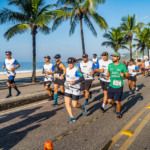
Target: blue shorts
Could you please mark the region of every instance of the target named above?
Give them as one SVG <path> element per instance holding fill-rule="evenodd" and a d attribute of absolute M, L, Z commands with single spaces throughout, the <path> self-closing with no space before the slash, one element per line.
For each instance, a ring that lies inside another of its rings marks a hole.
<path fill-rule="evenodd" d="M 115 101 L 119 101 L 120 102 L 122 98 L 123 92 L 123 87 L 118 88 L 114 88 L 110 87 L 108 89 L 108 99 L 111 99 Z"/>
<path fill-rule="evenodd" d="M 15 80 L 15 76 L 9 76 L 7 82 L 11 84 L 15 83 L 14 78 Z"/>

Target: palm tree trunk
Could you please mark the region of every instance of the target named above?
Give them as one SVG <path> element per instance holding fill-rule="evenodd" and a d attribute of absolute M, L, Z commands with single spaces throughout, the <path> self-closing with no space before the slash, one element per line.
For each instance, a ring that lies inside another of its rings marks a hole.
<path fill-rule="evenodd" d="M 82 47 L 83 54 L 85 54 L 85 50 L 84 37 L 83 31 L 82 18 L 80 20 L 80 25 L 81 35 Z"/>
<path fill-rule="evenodd" d="M 33 52 L 33 66 L 32 79 L 32 83 L 35 83 L 36 81 L 36 32 L 33 31 L 32 36 Z"/>
<path fill-rule="evenodd" d="M 131 47 L 132 42 L 132 38 L 131 37 L 130 44 L 130 61 L 132 58 L 132 45 Z"/>
<path fill-rule="evenodd" d="M 149 48 L 147 48 L 148 60 L 149 58 Z"/>

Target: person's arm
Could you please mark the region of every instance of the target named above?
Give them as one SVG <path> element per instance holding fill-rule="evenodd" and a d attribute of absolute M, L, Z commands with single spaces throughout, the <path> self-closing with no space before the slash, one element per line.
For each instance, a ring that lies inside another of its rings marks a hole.
<path fill-rule="evenodd" d="M 42 74 L 46 73 L 45 72 L 44 65 L 43 67 Z"/>
<path fill-rule="evenodd" d="M 55 68 L 53 64 L 52 68 L 52 72 L 46 72 L 46 74 L 55 74 Z"/>
<path fill-rule="evenodd" d="M 135 72 L 139 72 L 139 70 L 137 66 L 134 67 L 136 68 L 132 71 Z"/>
<path fill-rule="evenodd" d="M 94 63 L 93 62 L 92 67 L 93 71 L 89 73 L 92 75 L 96 72 L 95 71 L 96 67 Z"/>
<path fill-rule="evenodd" d="M 20 65 L 16 59 L 14 62 L 14 63 L 16 67 L 15 68 L 11 68 L 10 71 L 13 71 L 19 68 L 20 66 Z"/>
<path fill-rule="evenodd" d="M 78 70 L 81 71 L 80 63 L 79 62 Z"/>
<path fill-rule="evenodd" d="M 4 63 L 2 67 L 2 69 L 5 69 L 6 65 L 5 60 Z"/>
<path fill-rule="evenodd" d="M 129 76 L 129 74 L 125 65 L 124 66 L 122 72 L 119 74 L 123 77 L 128 78 Z"/>
<path fill-rule="evenodd" d="M 63 77 L 63 79 L 66 74 L 66 68 L 62 62 L 60 65 L 61 70 L 62 68 L 63 70 L 63 75 L 62 73 L 61 77 Z"/>

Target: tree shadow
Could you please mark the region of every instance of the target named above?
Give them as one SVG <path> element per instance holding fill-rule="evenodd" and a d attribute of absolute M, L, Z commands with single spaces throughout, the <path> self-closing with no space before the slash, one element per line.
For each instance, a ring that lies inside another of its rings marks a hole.
<path fill-rule="evenodd" d="M 34 129 L 39 127 L 41 125 L 39 124 L 39 125 L 28 128 L 23 131 L 19 131 L 19 132 L 16 130 L 20 130 L 20 129 L 25 127 L 29 125 L 32 125 L 32 123 L 39 123 L 41 122 L 48 119 L 56 114 L 56 112 L 64 108 L 62 107 L 59 108 L 51 111 L 50 111 L 39 113 L 32 116 L 28 116 L 27 118 L 22 121 L 16 123 L 8 126 L 1 129 L 0 130 L 0 149 L 7 150 L 11 149 L 14 146 L 22 140 L 28 132 Z M 9 114 L 6 116 L 4 117 L 9 117 Z"/>
<path fill-rule="evenodd" d="M 141 93 L 138 93 L 138 94 L 130 96 L 128 99 L 128 101 L 122 105 L 122 116 L 124 114 L 130 109 L 138 102 L 136 101 L 142 101 L 143 99 L 143 97 Z"/>

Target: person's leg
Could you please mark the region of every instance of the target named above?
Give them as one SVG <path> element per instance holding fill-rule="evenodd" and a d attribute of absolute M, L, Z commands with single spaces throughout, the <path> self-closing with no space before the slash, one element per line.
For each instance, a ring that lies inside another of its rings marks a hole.
<path fill-rule="evenodd" d="M 79 101 L 75 100 L 72 100 L 72 106 L 75 108 L 81 108 L 82 110 L 82 105 L 77 102 Z"/>
<path fill-rule="evenodd" d="M 108 92 L 106 91 L 104 91 L 104 95 L 102 107 L 104 108 L 107 102 L 108 98 Z"/>
<path fill-rule="evenodd" d="M 114 101 L 116 102 L 117 112 L 120 113 L 121 111 L 121 103 L 118 101 Z"/>
<path fill-rule="evenodd" d="M 60 85 L 60 90 L 63 95 L 64 93 L 64 85 Z"/>
<path fill-rule="evenodd" d="M 11 83 L 11 86 L 16 90 L 17 94 L 16 96 L 19 96 L 21 93 L 18 89 L 14 81 L 14 78 Z"/>
<path fill-rule="evenodd" d="M 71 98 L 69 97 L 64 96 L 66 97 L 63 99 L 65 99 L 65 103 L 67 111 L 69 115 L 69 116 L 73 118 L 73 116 L 71 104 Z"/>
<path fill-rule="evenodd" d="M 11 93 L 11 85 L 8 81 L 6 84 L 8 88 L 9 92 L 8 96 L 9 96 L 13 95 Z"/>
<path fill-rule="evenodd" d="M 54 84 L 54 103 L 51 105 L 57 105 L 58 93 L 58 84 Z"/>
<path fill-rule="evenodd" d="M 132 91 L 132 81 L 130 80 L 128 80 L 129 88 L 130 91 Z"/>
<path fill-rule="evenodd" d="M 49 86 L 45 85 L 45 89 L 50 97 L 51 96 L 52 96 L 51 90 L 52 91 Z"/>
<path fill-rule="evenodd" d="M 108 99 L 108 103 L 114 106 L 115 105 L 116 105 L 115 101 L 112 99 Z"/>

